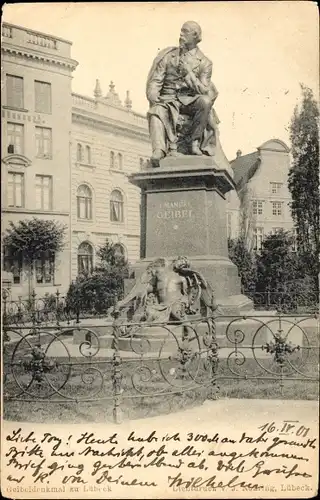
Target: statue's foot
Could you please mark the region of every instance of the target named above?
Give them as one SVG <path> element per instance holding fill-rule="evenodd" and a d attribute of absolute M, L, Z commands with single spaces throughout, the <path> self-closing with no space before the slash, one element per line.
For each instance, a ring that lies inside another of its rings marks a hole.
<path fill-rule="evenodd" d="M 181 155 L 178 151 L 174 149 L 175 150 L 171 150 L 168 152 L 168 156 L 173 157 L 181 156 Z"/>
<path fill-rule="evenodd" d="M 159 161 L 165 157 L 165 153 L 160 149 L 156 149 L 156 151 L 155 149 L 151 158 L 151 163 L 152 167 L 159 167 L 160 165 Z"/>
<path fill-rule="evenodd" d="M 199 146 L 199 142 L 197 141 L 193 141 L 191 147 L 191 151 L 192 155 L 195 155 L 202 156 L 203 154 Z"/>

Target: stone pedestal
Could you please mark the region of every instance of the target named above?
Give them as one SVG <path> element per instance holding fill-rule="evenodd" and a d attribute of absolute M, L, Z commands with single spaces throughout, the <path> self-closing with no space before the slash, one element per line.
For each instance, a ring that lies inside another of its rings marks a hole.
<path fill-rule="evenodd" d="M 132 267 L 136 278 L 143 272 L 148 264 L 158 257 L 166 257 L 169 261 L 180 255 L 187 256 L 193 265 L 210 283 L 225 314 L 238 314 L 252 309 L 252 301 L 241 294 L 240 280 L 236 266 L 228 259 L 226 208 L 225 194 L 234 187 L 232 170 L 225 157 L 222 161 L 214 157 L 184 156 L 168 157 L 161 161 L 158 168 L 148 168 L 130 176 L 130 181 L 141 188 L 141 260 Z"/>

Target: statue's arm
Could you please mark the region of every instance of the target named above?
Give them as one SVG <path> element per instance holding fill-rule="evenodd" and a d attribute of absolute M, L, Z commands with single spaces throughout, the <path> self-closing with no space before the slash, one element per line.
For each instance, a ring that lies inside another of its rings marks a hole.
<path fill-rule="evenodd" d="M 147 84 L 146 93 L 148 101 L 152 104 L 159 102 L 159 98 L 160 92 L 162 88 L 165 76 L 166 67 L 165 62 L 165 58 L 162 58 L 158 63 L 155 68 L 152 75 L 149 79 Z"/>
<path fill-rule="evenodd" d="M 201 71 L 201 72 L 198 78 L 192 70 L 186 76 L 186 81 L 197 93 L 202 94 L 209 94 L 211 97 L 211 93 L 214 88 L 216 92 L 216 89 L 213 85 L 211 81 L 212 73 L 212 64 L 209 60 L 204 66 Z"/>

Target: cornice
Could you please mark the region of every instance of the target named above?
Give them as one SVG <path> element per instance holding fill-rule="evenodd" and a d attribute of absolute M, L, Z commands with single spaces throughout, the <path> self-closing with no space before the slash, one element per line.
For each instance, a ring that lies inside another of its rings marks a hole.
<path fill-rule="evenodd" d="M 112 133 L 121 133 L 133 138 L 137 139 L 138 138 L 144 141 L 149 143 L 150 141 L 148 130 L 144 130 L 143 128 L 136 125 L 126 124 L 122 122 L 109 118 L 104 118 L 96 116 L 89 116 L 84 114 L 83 110 L 78 109 L 75 107 L 73 107 L 72 112 L 72 121 L 86 125 L 90 127 L 95 128 L 102 130 L 106 130 Z"/>
<path fill-rule="evenodd" d="M 1 50 L 5 53 L 16 55 L 23 58 L 31 59 L 45 62 L 46 63 L 53 64 L 71 69 L 72 71 L 75 70 L 78 65 L 78 62 L 72 59 L 66 58 L 59 56 L 53 56 L 47 53 L 45 54 L 39 51 L 34 50 L 30 48 L 26 48 L 19 46 L 17 46 L 3 42 Z"/>

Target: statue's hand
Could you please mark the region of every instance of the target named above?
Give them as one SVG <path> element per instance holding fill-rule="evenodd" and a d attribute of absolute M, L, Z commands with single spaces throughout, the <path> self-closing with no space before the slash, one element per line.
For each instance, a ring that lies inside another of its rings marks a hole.
<path fill-rule="evenodd" d="M 180 72 L 181 70 L 185 77 L 186 76 L 191 72 L 192 72 L 192 68 L 190 64 L 186 61 L 181 61 L 180 64 Z"/>

